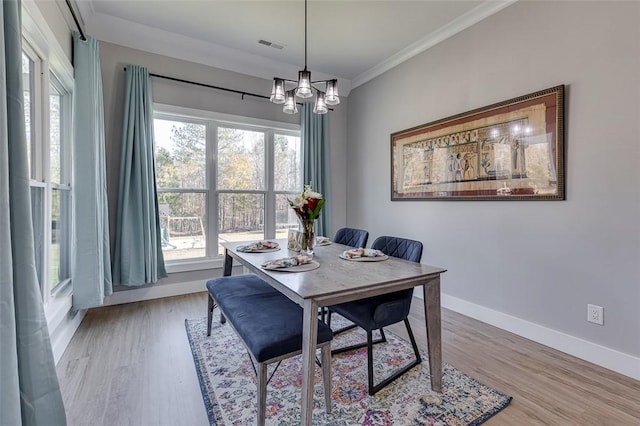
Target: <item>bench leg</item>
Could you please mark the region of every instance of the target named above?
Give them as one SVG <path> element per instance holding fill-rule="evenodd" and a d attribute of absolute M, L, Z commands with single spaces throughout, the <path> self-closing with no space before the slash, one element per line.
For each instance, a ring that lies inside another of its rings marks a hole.
<path fill-rule="evenodd" d="M 207 336 L 211 336 L 212 320 L 213 312 L 215 305 L 214 301 L 210 294 L 209 293 L 208 302 L 208 310 L 207 331 Z"/>
<path fill-rule="evenodd" d="M 266 408 L 266 399 L 267 377 L 267 364 L 263 363 L 258 363 L 257 374 L 257 397 L 258 401 L 257 408 L 257 426 L 265 426 Z"/>
<path fill-rule="evenodd" d="M 327 414 L 330 414 L 332 409 L 332 389 L 331 356 L 331 345 L 327 344 L 322 347 L 321 352 L 321 362 L 323 381 L 325 400 L 325 409 Z"/>

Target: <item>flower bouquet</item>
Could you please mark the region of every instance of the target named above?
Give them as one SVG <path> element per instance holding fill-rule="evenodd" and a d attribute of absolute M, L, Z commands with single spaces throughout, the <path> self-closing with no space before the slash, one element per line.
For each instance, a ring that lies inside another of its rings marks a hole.
<path fill-rule="evenodd" d="M 311 185 L 305 185 L 303 192 L 292 199 L 288 199 L 289 204 L 296 214 L 302 225 L 305 238 L 305 242 L 303 246 L 305 250 L 308 254 L 312 254 L 315 243 L 315 238 L 313 226 L 315 220 L 319 217 L 321 210 L 324 205 L 325 201 L 322 194 L 312 191 Z"/>

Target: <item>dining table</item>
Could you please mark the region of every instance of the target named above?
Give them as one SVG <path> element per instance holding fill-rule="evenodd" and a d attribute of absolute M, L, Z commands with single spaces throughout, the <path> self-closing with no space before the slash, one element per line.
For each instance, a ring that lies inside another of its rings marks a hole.
<path fill-rule="evenodd" d="M 298 252 L 287 250 L 287 239 L 278 240 L 278 249 L 243 252 L 237 248 L 248 245 L 246 241 L 220 243 L 225 248 L 224 276 L 231 276 L 234 260 L 256 275 L 303 308 L 302 385 L 301 416 L 300 425 L 311 425 L 312 415 L 318 316 L 319 307 L 333 305 L 415 287 L 422 287 L 425 324 L 431 390 L 441 393 L 442 385 L 441 306 L 440 297 L 440 276 L 447 269 L 388 256 L 384 261 L 366 261 L 342 258 L 343 252 L 353 248 L 341 244 L 333 243 L 315 246 L 313 256 L 314 267 L 269 269 L 261 267 L 266 261 L 296 256 Z"/>

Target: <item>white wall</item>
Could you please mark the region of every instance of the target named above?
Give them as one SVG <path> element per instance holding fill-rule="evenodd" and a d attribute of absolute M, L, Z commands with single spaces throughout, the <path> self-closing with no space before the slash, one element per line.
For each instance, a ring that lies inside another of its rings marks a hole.
<path fill-rule="evenodd" d="M 368 229 L 373 239 L 379 235 L 395 235 L 421 240 L 425 246 L 423 262 L 449 268 L 442 281 L 444 299 L 451 307 L 640 379 L 640 320 L 637 313 L 640 302 L 640 146 L 637 126 L 640 121 L 640 2 L 537 2 L 521 1 L 350 92 L 348 116 L 347 224 Z M 390 201 L 390 133 L 561 84 L 565 84 L 565 147 L 567 200 L 554 202 Z M 604 327 L 586 322 L 586 303 L 605 306 Z"/>

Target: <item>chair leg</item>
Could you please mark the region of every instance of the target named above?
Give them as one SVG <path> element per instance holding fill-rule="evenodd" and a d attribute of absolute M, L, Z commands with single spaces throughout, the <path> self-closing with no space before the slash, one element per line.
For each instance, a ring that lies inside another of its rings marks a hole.
<path fill-rule="evenodd" d="M 369 395 L 374 395 L 375 391 L 374 383 L 373 364 L 373 340 L 372 331 L 367 330 L 367 353 L 368 361 L 367 359 L 368 375 L 368 391 Z"/>
<path fill-rule="evenodd" d="M 414 352 L 418 364 L 422 361 L 417 344 L 411 329 L 410 324 L 408 319 L 407 317 L 404 321 Z"/>
<path fill-rule="evenodd" d="M 404 322 L 407 329 L 416 358 L 415 360 L 380 382 L 379 384 L 375 385 L 373 383 L 372 353 L 371 348 L 368 348 L 369 356 L 369 395 L 373 395 L 420 363 L 422 360 L 414 337 L 409 322 L 406 318 Z"/>
<path fill-rule="evenodd" d="M 209 295 L 208 300 L 208 310 L 207 331 L 207 336 L 210 336 L 211 334 L 212 323 L 213 311 L 215 307 L 215 303 L 210 293 Z"/>
<path fill-rule="evenodd" d="M 266 408 L 266 399 L 267 377 L 267 364 L 263 363 L 258 363 L 257 376 L 257 396 L 258 400 L 257 409 L 257 426 L 265 426 Z"/>
<path fill-rule="evenodd" d="M 331 365 L 331 346 L 332 345 L 328 344 L 322 347 L 321 352 L 322 366 L 321 364 L 323 379 L 323 383 L 325 399 L 325 410 L 327 414 L 330 414 L 332 410 L 332 388 Z"/>

